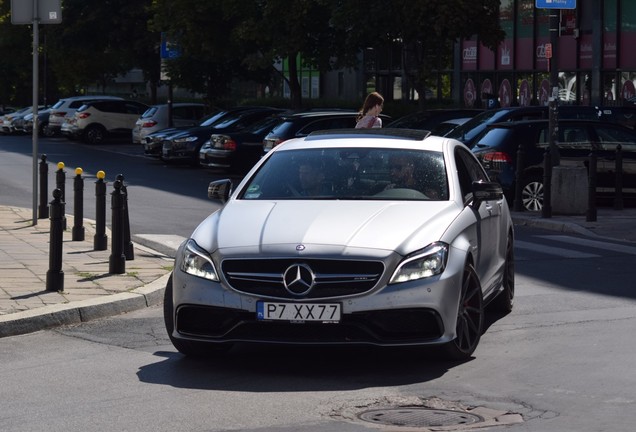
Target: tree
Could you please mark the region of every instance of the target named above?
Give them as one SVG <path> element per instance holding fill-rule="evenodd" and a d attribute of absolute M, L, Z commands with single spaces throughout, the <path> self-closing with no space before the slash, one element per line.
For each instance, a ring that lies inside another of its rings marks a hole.
<path fill-rule="evenodd" d="M 424 105 L 427 83 L 434 69 L 440 70 L 452 65 L 453 43 L 476 35 L 484 45 L 494 50 L 504 37 L 504 33 L 499 24 L 499 0 L 482 0 L 478 2 L 471 0 L 392 0 L 388 2 L 381 0 L 343 0 L 335 10 L 333 24 L 346 31 L 346 45 L 360 49 L 367 47 L 384 48 L 397 44 L 402 47 L 403 65 L 411 77 L 415 88 L 420 95 L 420 103 Z"/>
<path fill-rule="evenodd" d="M 14 104 L 24 106 L 31 104 L 32 90 L 32 25 L 15 25 L 11 23 L 10 1 L 6 0 L 0 0 L 0 53 L 0 78 L 0 106 Z"/>

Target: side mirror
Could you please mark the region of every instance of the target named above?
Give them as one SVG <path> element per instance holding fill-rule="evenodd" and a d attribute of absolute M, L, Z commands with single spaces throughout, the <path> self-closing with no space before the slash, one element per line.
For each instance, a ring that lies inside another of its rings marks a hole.
<path fill-rule="evenodd" d="M 478 206 L 485 201 L 498 200 L 503 199 L 503 191 L 501 186 L 498 182 L 494 182 L 474 181 L 472 184 L 473 200 L 473 205 Z"/>
<path fill-rule="evenodd" d="M 232 191 L 232 181 L 229 179 L 224 179 L 211 182 L 208 187 L 208 198 L 210 199 L 219 201 L 223 203 L 227 202 Z"/>

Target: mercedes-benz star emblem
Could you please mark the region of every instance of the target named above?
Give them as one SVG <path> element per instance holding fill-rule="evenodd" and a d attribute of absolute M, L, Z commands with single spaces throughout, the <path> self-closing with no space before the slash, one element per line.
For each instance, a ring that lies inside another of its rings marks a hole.
<path fill-rule="evenodd" d="M 294 264 L 287 268 L 284 273 L 283 278 L 284 285 L 287 291 L 294 295 L 302 295 L 307 294 L 314 284 L 314 274 L 310 267 L 304 264 Z"/>

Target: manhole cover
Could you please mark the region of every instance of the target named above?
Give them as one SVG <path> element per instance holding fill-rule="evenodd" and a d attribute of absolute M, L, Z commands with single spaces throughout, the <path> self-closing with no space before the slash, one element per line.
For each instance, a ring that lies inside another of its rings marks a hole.
<path fill-rule="evenodd" d="M 481 416 L 461 411 L 418 407 L 408 407 L 404 408 L 378 409 L 363 412 L 358 415 L 359 419 L 369 422 L 379 424 L 395 426 L 428 427 L 433 427 L 465 425 L 483 422 L 484 420 Z"/>

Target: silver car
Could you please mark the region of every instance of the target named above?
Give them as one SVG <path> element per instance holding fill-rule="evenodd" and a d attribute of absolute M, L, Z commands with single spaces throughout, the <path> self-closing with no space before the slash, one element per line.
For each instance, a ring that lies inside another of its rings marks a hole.
<path fill-rule="evenodd" d="M 364 344 L 382 346 L 439 345 L 449 359 L 467 359 L 474 353 L 484 329 L 485 306 L 489 303 L 505 313 L 513 308 L 514 288 L 513 223 L 500 186 L 490 181 L 480 164 L 467 147 L 455 140 L 432 136 L 428 132 L 400 129 L 317 131 L 307 137 L 289 140 L 268 152 L 233 191 L 229 179 L 211 182 L 207 195 L 225 204 L 203 221 L 177 251 L 174 270 L 165 290 L 164 319 L 169 336 L 176 349 L 186 355 L 206 355 L 242 342 L 293 344 Z"/>

